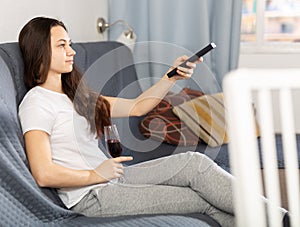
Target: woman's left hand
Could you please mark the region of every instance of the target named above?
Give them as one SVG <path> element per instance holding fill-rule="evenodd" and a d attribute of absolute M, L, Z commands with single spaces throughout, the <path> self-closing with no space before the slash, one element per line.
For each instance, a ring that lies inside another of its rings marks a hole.
<path fill-rule="evenodd" d="M 168 72 L 169 72 L 176 67 L 177 67 L 177 75 L 174 76 L 169 79 L 176 80 L 189 79 L 193 73 L 195 68 L 198 63 L 203 62 L 203 57 L 200 57 L 197 61 L 193 63 L 194 62 L 188 62 L 186 63 L 187 67 L 183 67 L 179 66 L 181 64 L 189 58 L 189 57 L 185 55 L 176 59 L 173 64 L 173 67 L 170 68 Z"/>

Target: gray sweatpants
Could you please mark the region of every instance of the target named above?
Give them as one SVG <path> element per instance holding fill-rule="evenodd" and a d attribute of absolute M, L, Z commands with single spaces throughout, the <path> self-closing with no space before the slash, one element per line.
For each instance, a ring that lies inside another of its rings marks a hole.
<path fill-rule="evenodd" d="M 199 153 L 187 152 L 166 157 L 154 160 L 131 166 L 125 168 L 123 176 L 116 182 L 94 189 L 88 194 L 76 205 L 71 209 L 87 216 L 99 216 L 103 217 L 124 215 L 145 214 L 174 213 L 172 214 L 197 212 L 206 214 L 213 218 L 223 226 L 234 226 L 233 206 L 232 195 L 232 176 L 218 166 L 209 158 Z"/>

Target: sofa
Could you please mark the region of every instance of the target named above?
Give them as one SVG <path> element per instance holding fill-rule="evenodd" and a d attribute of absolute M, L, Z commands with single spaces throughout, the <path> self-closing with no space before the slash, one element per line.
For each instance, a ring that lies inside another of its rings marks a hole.
<path fill-rule="evenodd" d="M 23 82 L 23 63 L 18 43 L 0 43 L 0 124 L 0 180 L 1 184 L 0 189 L 0 226 L 131 226 L 220 226 L 217 222 L 205 215 L 196 213 L 179 215 L 170 214 L 150 215 L 140 215 L 109 218 L 96 218 L 86 217 L 69 210 L 63 205 L 55 190 L 50 188 L 41 188 L 37 185 L 30 172 L 24 148 L 24 143 L 17 112 L 19 103 L 27 91 Z M 137 77 L 132 55 L 128 48 L 119 43 L 111 41 L 76 43 L 72 45 L 76 52 L 75 65 L 82 71 L 90 86 L 105 95 L 128 97 L 134 97 L 142 91 L 137 82 Z M 225 169 L 229 168 L 225 145 L 220 148 L 208 149 L 204 143 L 193 147 L 178 147 L 146 138 L 139 132 L 138 127 L 141 117 L 135 117 L 127 119 L 115 119 L 121 135 L 124 155 L 132 155 L 135 159 L 128 165 L 189 150 L 193 150 L 208 154 Z M 103 141 L 99 141 L 99 147 L 103 146 Z M 142 150 L 147 152 L 138 152 Z"/>

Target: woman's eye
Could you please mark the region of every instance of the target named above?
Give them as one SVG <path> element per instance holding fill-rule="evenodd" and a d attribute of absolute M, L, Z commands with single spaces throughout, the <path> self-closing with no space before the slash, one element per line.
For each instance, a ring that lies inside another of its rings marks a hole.
<path fill-rule="evenodd" d="M 65 47 L 65 44 L 61 44 L 58 46 L 62 47 Z"/>

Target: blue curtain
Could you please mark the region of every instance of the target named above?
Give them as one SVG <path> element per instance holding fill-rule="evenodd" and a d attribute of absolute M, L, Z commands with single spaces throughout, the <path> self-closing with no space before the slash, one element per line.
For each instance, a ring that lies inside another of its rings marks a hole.
<path fill-rule="evenodd" d="M 222 80 L 226 73 L 238 67 L 241 17 L 242 5 L 242 0 L 125 0 L 121 1 L 117 0 L 109 0 L 109 21 L 113 22 L 119 19 L 124 19 L 133 27 L 137 37 L 137 42 L 134 51 L 134 57 L 137 64 L 137 69 L 141 84 L 144 89 L 154 83 L 157 79 L 161 77 L 177 57 L 183 54 L 190 55 L 211 42 L 215 42 L 218 47 L 204 57 L 204 63 L 199 65 L 195 71 L 192 80 L 180 82 L 178 87 L 189 86 L 193 88 L 200 87 L 204 92 L 209 93 L 221 91 Z M 109 29 L 109 40 L 115 40 L 124 28 L 116 27 Z"/>

